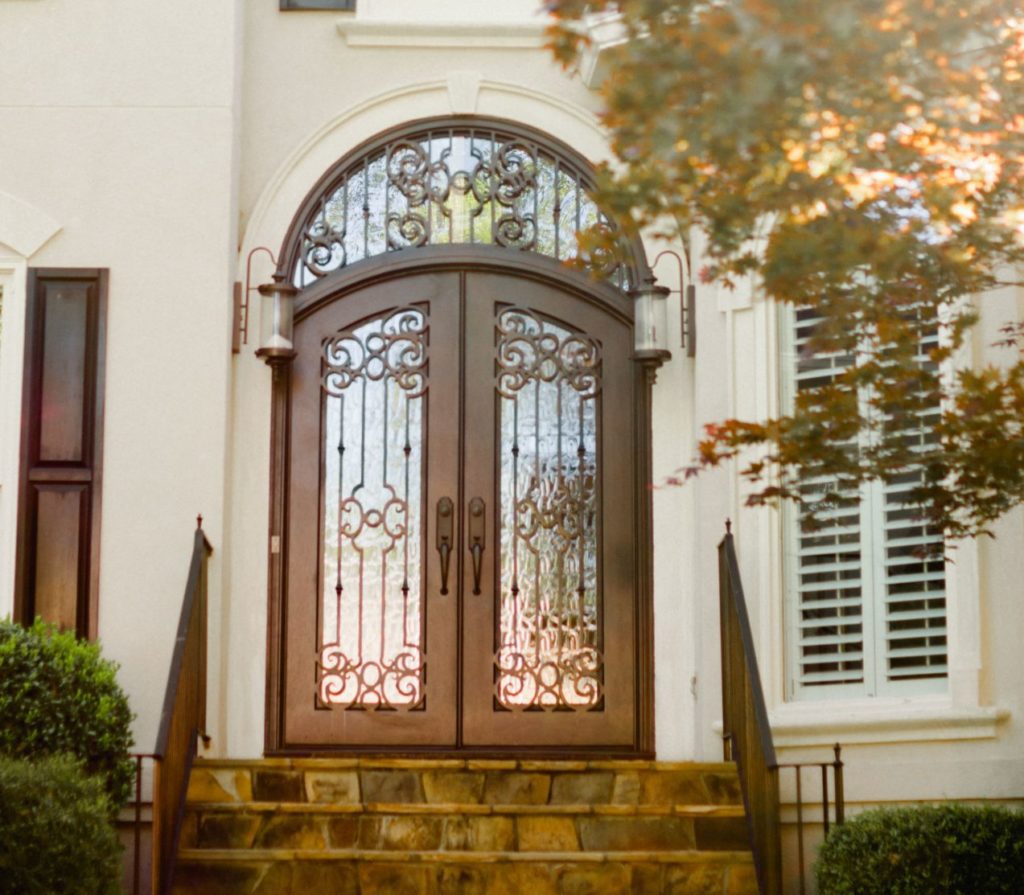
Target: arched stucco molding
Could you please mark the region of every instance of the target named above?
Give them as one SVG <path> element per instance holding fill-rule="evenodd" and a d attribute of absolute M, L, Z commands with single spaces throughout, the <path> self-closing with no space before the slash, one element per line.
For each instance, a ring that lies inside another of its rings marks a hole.
<path fill-rule="evenodd" d="M 405 85 L 356 102 L 307 134 L 296 134 L 294 146 L 263 185 L 249 213 L 240 248 L 237 279 L 245 284 L 247 260 L 252 249 L 265 245 L 277 256 L 288 228 L 310 190 L 337 161 L 376 136 L 410 122 L 468 114 L 525 124 L 548 133 L 594 164 L 612 158 L 608 139 L 582 86 L 566 84 L 567 98 L 524 85 L 485 77 L 483 73 L 455 67 L 438 78 Z M 237 545 L 259 545 L 266 536 L 271 503 L 265 477 L 270 464 L 271 373 L 255 353 L 259 329 L 260 302 L 251 301 L 248 344 L 234 366 L 231 505 L 230 540 Z M 265 654 L 252 645 L 266 642 L 267 628 L 247 595 L 262 593 L 267 586 L 266 566 L 252 562 L 248 547 L 228 552 L 231 587 L 223 618 L 228 640 L 219 659 L 225 694 L 223 700 L 238 721 L 225 724 L 224 754 L 259 755 L 263 750 Z M 677 631 L 693 629 L 690 618 L 697 610 L 678 606 L 678 584 L 687 568 L 681 562 L 661 570 L 664 606 L 656 654 L 677 657 L 675 664 L 662 658 L 665 672 L 658 701 L 670 708 L 683 704 L 678 682 L 691 680 L 697 668 L 691 662 L 692 649 L 680 654 Z M 684 426 L 693 413 L 679 414 L 680 395 L 687 395 L 681 361 L 666 364 L 659 375 L 664 416 L 679 422 L 662 436 L 660 478 L 686 462 L 669 448 L 692 443 L 692 432 Z M 692 758 L 696 754 L 684 742 L 695 707 L 685 721 L 674 721 L 675 711 L 661 712 L 659 746 L 667 757 Z M 663 543 L 654 553 L 677 558 L 681 491 L 659 493 Z M 268 280 L 275 269 L 263 252 L 252 255 L 251 287 Z M 679 330 L 672 330 L 671 340 L 678 345 Z"/>
<path fill-rule="evenodd" d="M 247 225 L 239 261 L 240 279 L 245 277 L 245 260 L 252 247 L 266 246 L 276 253 L 294 215 L 307 193 L 326 170 L 348 151 L 383 131 L 417 119 L 466 113 L 472 103 L 474 114 L 524 122 L 558 137 L 593 163 L 611 157 L 607 139 L 593 112 L 575 103 L 515 83 L 470 77 L 471 73 L 459 71 L 444 78 L 415 83 L 371 97 L 346 109 L 301 142 L 279 167 L 261 193 Z"/>
<path fill-rule="evenodd" d="M 62 229 L 59 223 L 44 212 L 27 202 L 0 190 L 0 244 L 23 258 L 30 258 Z"/>

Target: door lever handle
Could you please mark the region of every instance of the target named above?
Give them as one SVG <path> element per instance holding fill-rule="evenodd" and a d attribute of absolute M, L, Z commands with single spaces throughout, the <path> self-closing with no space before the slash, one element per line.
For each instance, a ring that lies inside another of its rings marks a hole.
<path fill-rule="evenodd" d="M 452 500 L 447 497 L 441 497 L 437 505 L 436 528 L 436 546 L 440 556 L 441 586 L 440 592 L 443 596 L 448 594 L 448 583 L 453 535 L 454 507 Z"/>
<path fill-rule="evenodd" d="M 468 526 L 469 540 L 469 547 L 472 557 L 474 584 L 473 595 L 479 595 L 481 591 L 482 558 L 485 546 L 485 504 L 482 498 L 474 497 L 469 504 L 469 522 Z"/>

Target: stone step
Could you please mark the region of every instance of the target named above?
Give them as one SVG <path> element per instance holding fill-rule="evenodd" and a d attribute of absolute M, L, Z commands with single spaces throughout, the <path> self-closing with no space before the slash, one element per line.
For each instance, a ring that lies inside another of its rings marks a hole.
<path fill-rule="evenodd" d="M 665 763 L 625 760 L 581 761 L 351 757 L 197 761 L 191 775 L 174 892 L 185 895 L 512 895 L 757 895 L 735 765 L 724 763 Z"/>
<path fill-rule="evenodd" d="M 740 806 L 509 805 L 411 804 L 328 805 L 257 803 L 212 803 L 190 806 L 182 833 L 182 846 L 207 849 L 297 848 L 311 850 L 348 849 L 400 851 L 461 851 L 556 852 L 644 850 L 649 851 L 730 851 L 747 849 L 746 824 Z"/>
<path fill-rule="evenodd" d="M 558 814 L 562 815 L 591 814 L 615 816 L 631 816 L 642 815 L 657 816 L 668 815 L 730 817 L 743 817 L 743 805 L 680 804 L 676 805 L 560 804 L 556 805 L 435 803 L 389 803 L 383 802 L 355 803 L 253 802 L 203 802 L 190 804 L 190 810 L 205 813 L 239 813 L 243 812 L 299 814 L 348 814 L 373 813 L 423 815 L 456 813 L 479 815 L 502 814 Z"/>
<path fill-rule="evenodd" d="M 188 797 L 190 804 L 257 801 L 281 803 L 358 804 L 375 803 L 520 805 L 739 805 L 741 800 L 735 767 L 727 763 L 661 763 L 637 761 L 579 761 L 371 759 L 268 759 L 252 761 L 198 760 L 191 774 Z"/>
<path fill-rule="evenodd" d="M 578 852 L 422 851 L 403 853 L 399 859 L 393 852 L 344 850 L 258 849 L 248 851 L 187 849 L 180 853 L 172 895 L 402 895 L 634 895 L 758 895 L 750 852 Z"/>

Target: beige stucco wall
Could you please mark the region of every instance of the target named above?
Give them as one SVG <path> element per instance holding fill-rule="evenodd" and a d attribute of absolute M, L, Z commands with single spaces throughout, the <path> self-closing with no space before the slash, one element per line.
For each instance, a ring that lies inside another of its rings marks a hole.
<path fill-rule="evenodd" d="M 67 0 L 0 1 L 0 191 L 28 202 L 59 231 L 30 251 L 27 263 L 42 266 L 103 266 L 111 268 L 100 622 L 105 651 L 123 664 L 122 676 L 136 709 L 139 747 L 148 749 L 155 733 L 195 515 L 201 511 L 215 551 L 211 573 L 210 712 L 215 753 L 257 756 L 263 747 L 270 380 L 252 341 L 236 356 L 230 355 L 231 282 L 246 278 L 246 257 L 258 245 L 277 252 L 286 227 L 305 192 L 334 160 L 380 130 L 420 117 L 473 112 L 519 120 L 550 132 L 597 161 L 608 149 L 595 121 L 596 98 L 580 79 L 559 70 L 541 48 L 530 0 L 502 4 L 504 20 L 491 29 L 459 30 L 480 16 L 479 5 L 460 0 L 425 5 L 362 2 L 359 15 L 280 13 L 274 0 L 181 0 L 174 4 L 117 0 L 88 4 Z M 726 517 L 733 519 L 766 685 L 784 759 L 826 757 L 829 741 L 849 743 L 848 797 L 856 803 L 945 797 L 1010 799 L 1024 796 L 1024 666 L 1018 656 L 1024 632 L 1019 582 L 1024 579 L 1024 514 L 1014 513 L 998 526 L 996 540 L 965 548 L 954 570 L 955 674 L 950 696 L 902 703 L 785 705 L 783 696 L 781 524 L 775 512 L 744 508 L 742 487 L 731 470 L 723 468 L 684 487 L 655 489 L 656 737 L 662 758 L 717 758 L 721 752 L 716 548 Z M 689 462 L 703 423 L 735 415 L 762 416 L 779 406 L 777 314 L 749 284 L 732 292 L 699 287 L 697 359 L 686 359 L 678 348 L 654 388 L 655 484 Z M 1023 311 L 1020 294 L 1007 293 L 987 301 L 988 317 L 974 344 L 976 360 L 987 359 L 995 325 Z M 273 266 L 263 252 L 253 256 L 252 284 L 266 281 Z M 27 262 L 16 247 L 0 257 L 0 275 Z M 679 285 L 675 264 L 664 258 L 657 273 L 673 289 Z M 680 346 L 678 312 L 672 306 L 670 344 Z M 10 464 L 10 422 L 0 452 Z M 258 333 L 258 305 L 249 332 Z"/>
<path fill-rule="evenodd" d="M 239 3 L 184 0 L 170 4 L 127 0 L 0 2 L 0 190 L 27 202 L 58 223 L 61 231 L 31 254 L 27 263 L 39 267 L 110 267 L 99 628 L 106 654 L 122 663 L 121 678 L 137 714 L 136 741 L 142 751 L 152 750 L 197 513 L 202 513 L 212 542 L 222 547 L 231 296 L 235 234 L 236 49 L 240 38 Z M 218 555 L 211 578 L 214 600 L 219 599 Z"/>

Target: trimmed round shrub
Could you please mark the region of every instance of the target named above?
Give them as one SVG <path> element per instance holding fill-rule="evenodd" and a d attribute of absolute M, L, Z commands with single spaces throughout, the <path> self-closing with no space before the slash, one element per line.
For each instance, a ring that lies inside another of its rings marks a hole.
<path fill-rule="evenodd" d="M 953 805 L 874 810 L 864 813 L 834 829 L 821 848 L 816 866 L 819 895 L 1012 895 L 1020 895 L 1024 879 L 1024 814 L 999 808 Z"/>
<path fill-rule="evenodd" d="M 64 756 L 32 761 L 0 758 L 0 895 L 115 895 L 120 892 L 120 846 L 110 819 L 111 806 L 101 779 L 85 775 L 74 759 Z"/>
<path fill-rule="evenodd" d="M 38 620 L 29 629 L 8 620 L 0 620 L 0 754 L 23 759 L 68 753 L 78 759 L 86 773 L 102 775 L 113 812 L 128 801 L 133 791 L 134 769 L 128 754 L 132 741 L 130 728 L 132 717 L 125 694 L 116 681 L 117 664 L 101 658 L 99 647 Z"/>

